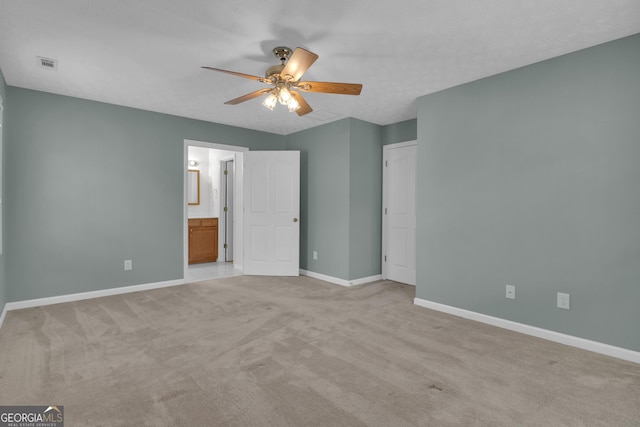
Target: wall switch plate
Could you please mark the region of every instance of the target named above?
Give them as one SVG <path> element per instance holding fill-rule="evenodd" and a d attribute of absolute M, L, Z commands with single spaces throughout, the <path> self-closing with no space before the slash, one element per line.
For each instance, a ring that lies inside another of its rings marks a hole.
<path fill-rule="evenodd" d="M 505 297 L 508 299 L 512 299 L 515 300 L 515 286 L 511 285 L 506 285 L 506 293 Z"/>
<path fill-rule="evenodd" d="M 132 260 L 125 260 L 124 263 L 124 269 L 125 271 L 132 270 Z"/>
<path fill-rule="evenodd" d="M 317 251 L 313 251 L 313 259 L 316 260 L 318 259 L 318 255 Z"/>
<path fill-rule="evenodd" d="M 560 308 L 569 310 L 570 308 L 570 294 L 557 292 L 557 307 Z"/>

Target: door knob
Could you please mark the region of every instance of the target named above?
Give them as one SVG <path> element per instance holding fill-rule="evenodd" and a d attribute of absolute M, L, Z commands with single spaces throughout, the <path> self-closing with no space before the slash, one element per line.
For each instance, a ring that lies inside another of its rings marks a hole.
<path fill-rule="evenodd" d="M 298 218 L 293 218 L 293 222 L 298 222 Z"/>

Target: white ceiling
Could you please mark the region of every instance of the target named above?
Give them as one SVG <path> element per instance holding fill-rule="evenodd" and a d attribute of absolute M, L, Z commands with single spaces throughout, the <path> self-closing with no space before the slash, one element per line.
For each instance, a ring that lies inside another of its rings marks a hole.
<path fill-rule="evenodd" d="M 383 125 L 416 118 L 416 99 L 422 95 L 640 32 L 640 0 L 316 0 L 141 0 L 119 1 L 79 0 L 0 0 L 0 65 L 8 85 L 49 92 L 281 134 L 287 134 L 348 116 Z M 318 60 L 307 72 L 303 79 L 364 84 L 360 97 L 311 93 L 304 95 L 315 111 L 301 118 L 281 106 L 272 112 L 262 107 L 260 98 L 235 106 L 223 105 L 226 101 L 261 88 L 265 84 L 200 68 L 207 65 L 260 76 L 268 66 L 279 63 L 270 50 L 279 45 L 304 47 L 320 55 Z M 38 56 L 59 60 L 57 72 L 39 67 Z"/>

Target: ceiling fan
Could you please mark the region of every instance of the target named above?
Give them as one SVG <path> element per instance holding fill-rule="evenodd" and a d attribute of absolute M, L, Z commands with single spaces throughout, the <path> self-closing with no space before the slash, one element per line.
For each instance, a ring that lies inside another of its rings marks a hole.
<path fill-rule="evenodd" d="M 268 94 L 262 104 L 272 111 L 278 102 L 288 107 L 289 111 L 295 111 L 300 117 L 314 111 L 298 91 L 326 93 L 349 95 L 360 95 L 362 84 L 307 81 L 301 81 L 301 77 L 308 68 L 318 59 L 318 55 L 298 46 L 294 51 L 287 47 L 280 46 L 273 49 L 274 55 L 280 60 L 282 64 L 271 66 L 266 70 L 265 77 L 261 77 L 222 69 L 204 66 L 203 68 L 233 75 L 269 84 L 271 87 L 258 90 L 228 101 L 224 104 L 235 105 L 253 99 L 262 95 Z"/>

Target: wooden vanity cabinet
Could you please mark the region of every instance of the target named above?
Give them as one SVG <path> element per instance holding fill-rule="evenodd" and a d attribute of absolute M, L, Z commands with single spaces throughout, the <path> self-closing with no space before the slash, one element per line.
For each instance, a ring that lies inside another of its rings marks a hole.
<path fill-rule="evenodd" d="M 188 264 L 210 262 L 216 262 L 218 255 L 218 218 L 190 218 L 188 221 L 189 242 L 188 253 Z"/>

